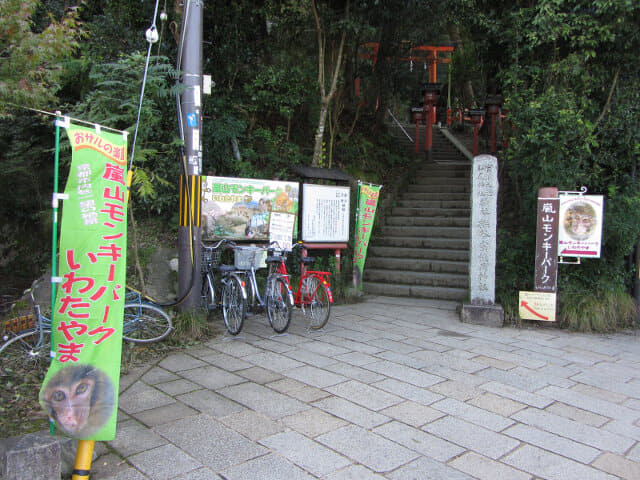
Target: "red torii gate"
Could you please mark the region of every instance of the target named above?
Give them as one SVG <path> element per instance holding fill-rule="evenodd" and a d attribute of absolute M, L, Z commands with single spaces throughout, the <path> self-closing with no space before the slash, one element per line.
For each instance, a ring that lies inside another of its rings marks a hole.
<path fill-rule="evenodd" d="M 411 46 L 409 57 L 400 57 L 400 61 L 406 61 L 418 63 L 421 62 L 428 65 L 429 69 L 429 83 L 437 83 L 437 67 L 438 63 L 446 64 L 451 63 L 451 57 L 441 57 L 440 54 L 449 54 L 455 50 L 455 47 L 450 45 L 442 46 L 421 45 L 419 46 Z M 358 54 L 358 58 L 371 60 L 373 70 L 377 64 L 380 47 L 379 42 L 367 42 L 360 45 L 360 48 L 367 50 Z M 359 95 L 360 84 L 359 78 L 356 78 L 356 95 Z M 435 119 L 435 104 L 432 108 L 432 118 Z"/>

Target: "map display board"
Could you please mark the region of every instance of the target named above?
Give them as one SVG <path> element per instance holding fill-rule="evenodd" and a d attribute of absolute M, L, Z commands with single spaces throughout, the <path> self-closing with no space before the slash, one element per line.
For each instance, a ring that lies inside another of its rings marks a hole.
<path fill-rule="evenodd" d="M 313 184 L 303 184 L 302 231 L 302 240 L 306 242 L 349 242 L 350 191 L 350 187 L 317 185 Z"/>
<path fill-rule="evenodd" d="M 267 241 L 269 237 L 270 216 L 272 212 L 277 212 L 297 215 L 299 202 L 299 184 L 295 182 L 273 181 L 269 180 L 210 176 L 202 176 L 202 201 L 201 210 L 202 214 L 201 223 L 203 240 L 212 240 L 224 238 L 234 240 L 262 240 Z"/>

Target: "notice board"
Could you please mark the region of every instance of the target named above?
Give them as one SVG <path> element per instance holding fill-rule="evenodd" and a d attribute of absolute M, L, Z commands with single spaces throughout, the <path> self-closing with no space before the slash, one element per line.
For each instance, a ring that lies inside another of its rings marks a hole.
<path fill-rule="evenodd" d="M 350 198 L 350 186 L 330 186 L 310 184 L 303 184 L 302 195 L 302 240 L 306 242 L 348 242 L 349 238 Z"/>

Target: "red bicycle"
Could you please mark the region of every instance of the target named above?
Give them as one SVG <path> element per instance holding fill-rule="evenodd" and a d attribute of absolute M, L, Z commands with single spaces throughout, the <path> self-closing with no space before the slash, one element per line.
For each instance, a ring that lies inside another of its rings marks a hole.
<path fill-rule="evenodd" d="M 333 300 L 329 279 L 331 272 L 307 270 L 307 266 L 315 261 L 314 257 L 301 256 L 301 273 L 297 288 L 294 292 L 294 305 L 301 309 L 305 317 L 309 319 L 310 329 L 322 329 L 328 321 Z M 291 289 L 286 265 L 287 253 L 274 247 L 272 243 L 266 262 L 272 267 L 274 272 L 281 275 Z M 292 251 L 297 248 L 305 248 L 299 243 L 293 247 Z"/>

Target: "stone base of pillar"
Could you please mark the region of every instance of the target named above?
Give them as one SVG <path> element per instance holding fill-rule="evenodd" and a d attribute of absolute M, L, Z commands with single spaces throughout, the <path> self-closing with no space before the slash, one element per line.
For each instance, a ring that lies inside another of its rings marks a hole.
<path fill-rule="evenodd" d="M 498 304 L 487 305 L 473 304 L 463 304 L 461 311 L 461 322 L 466 323 L 494 327 L 502 327 L 504 322 L 504 311 L 502 306 Z"/>

